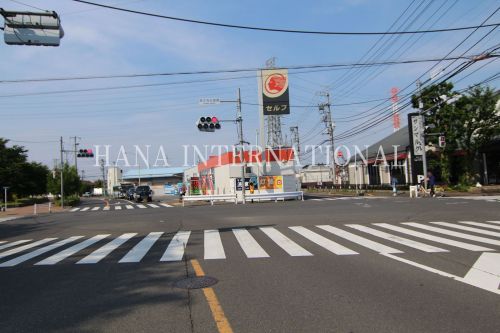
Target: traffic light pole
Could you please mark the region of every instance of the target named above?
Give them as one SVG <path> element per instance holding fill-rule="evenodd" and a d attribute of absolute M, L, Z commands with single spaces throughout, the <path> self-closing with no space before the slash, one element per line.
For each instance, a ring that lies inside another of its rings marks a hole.
<path fill-rule="evenodd" d="M 244 204 L 246 203 L 245 196 L 245 189 L 246 191 L 245 184 L 245 174 L 246 164 L 244 156 L 244 146 L 243 129 L 243 125 L 242 123 L 243 121 L 241 109 L 241 97 L 240 88 L 238 88 L 237 101 L 237 115 L 236 122 L 238 123 L 239 141 L 241 157 L 242 169 L 242 176 L 241 180 L 242 188 L 242 203 Z"/>
<path fill-rule="evenodd" d="M 64 186 L 63 173 L 64 165 L 63 154 L 64 150 L 63 145 L 63 138 L 61 135 L 60 140 L 60 152 L 61 168 L 60 172 L 61 172 L 60 176 L 61 188 L 61 208 L 64 208 Z"/>

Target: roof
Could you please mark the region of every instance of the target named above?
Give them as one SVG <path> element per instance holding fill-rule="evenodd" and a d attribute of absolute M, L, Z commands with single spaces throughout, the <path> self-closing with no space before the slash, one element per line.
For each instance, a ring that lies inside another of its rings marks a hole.
<path fill-rule="evenodd" d="M 409 134 L 408 125 L 400 129 L 392 134 L 384 138 L 373 144 L 368 147 L 368 156 L 364 156 L 367 158 L 377 157 L 376 156 L 381 146 L 386 155 L 394 153 L 394 146 L 398 146 L 396 151 L 401 152 L 406 151 L 407 147 L 410 146 L 409 138 Z M 363 148 L 363 154 L 366 152 Z"/>
<path fill-rule="evenodd" d="M 124 172 L 121 179 L 135 179 L 140 177 L 143 178 L 154 178 L 169 177 L 178 175 L 182 175 L 186 168 L 182 167 L 166 167 L 166 168 L 138 169 L 131 169 Z"/>

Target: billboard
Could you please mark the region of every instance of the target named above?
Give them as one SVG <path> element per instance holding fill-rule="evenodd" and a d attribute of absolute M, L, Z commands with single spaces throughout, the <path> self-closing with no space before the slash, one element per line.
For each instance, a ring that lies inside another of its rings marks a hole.
<path fill-rule="evenodd" d="M 259 177 L 259 189 L 264 190 L 268 190 L 283 189 L 283 177 L 281 176 L 263 176 Z"/>
<path fill-rule="evenodd" d="M 408 113 L 408 119 L 409 139 L 411 150 L 411 158 L 410 162 L 411 166 L 411 179 L 410 183 L 414 184 L 418 184 L 418 175 L 423 175 L 423 156 L 425 147 L 424 134 L 424 129 L 423 116 L 419 113 Z"/>
<path fill-rule="evenodd" d="M 267 69 L 261 71 L 260 79 L 261 81 L 259 85 L 262 102 L 262 113 L 265 115 L 277 115 L 290 114 L 289 95 L 288 69 Z"/>

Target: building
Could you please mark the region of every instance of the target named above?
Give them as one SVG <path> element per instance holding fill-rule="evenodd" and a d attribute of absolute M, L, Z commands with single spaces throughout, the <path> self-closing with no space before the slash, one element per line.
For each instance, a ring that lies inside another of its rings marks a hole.
<path fill-rule="evenodd" d="M 321 186 L 332 186 L 333 184 L 332 170 L 331 166 L 323 164 L 316 165 L 307 165 L 303 167 L 300 171 L 300 180 L 303 188 Z"/>
<path fill-rule="evenodd" d="M 111 195 L 115 193 L 122 182 L 122 177 L 123 169 L 122 171 L 119 167 L 113 166 L 115 167 L 109 167 L 107 170 L 107 181 L 106 179 L 107 187 L 106 185 L 107 193 Z"/>
<path fill-rule="evenodd" d="M 164 168 L 159 168 L 143 169 L 143 168 L 127 170 L 122 176 L 122 181 L 130 183 L 133 183 L 138 186 L 141 185 L 149 185 L 156 195 L 167 194 L 173 195 L 177 193 L 178 184 L 182 182 L 185 168 L 181 167 L 168 167 Z"/>

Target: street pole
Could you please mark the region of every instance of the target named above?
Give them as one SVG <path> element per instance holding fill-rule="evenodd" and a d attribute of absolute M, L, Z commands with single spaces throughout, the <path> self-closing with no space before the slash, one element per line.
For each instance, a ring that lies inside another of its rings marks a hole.
<path fill-rule="evenodd" d="M 4 198 L 5 206 L 4 208 L 6 212 L 7 210 L 7 191 L 9 187 L 3 187 L 4 189 Z"/>
<path fill-rule="evenodd" d="M 243 121 L 241 109 L 241 97 L 240 88 L 238 88 L 237 97 L 237 116 L 236 120 L 238 123 L 239 131 L 239 141 L 241 157 L 242 169 L 242 176 L 241 180 L 242 184 L 242 203 L 244 204 L 246 203 L 245 198 L 245 175 L 246 163 L 244 157 L 244 148 L 243 127 L 242 123 Z"/>
<path fill-rule="evenodd" d="M 61 172 L 60 176 L 61 188 L 61 208 L 64 208 L 64 189 L 63 170 L 64 166 L 63 153 L 64 148 L 63 147 L 63 138 L 61 135 L 60 140 L 60 152 L 61 164 L 61 168 L 60 172 Z"/>
<path fill-rule="evenodd" d="M 77 175 L 78 174 L 77 157 L 77 147 L 79 144 L 78 142 L 77 144 L 77 139 L 82 139 L 76 136 L 70 138 L 74 139 L 74 162 L 76 170 Z"/>
<path fill-rule="evenodd" d="M 419 80 L 418 79 L 416 83 L 419 95 L 419 107 L 421 120 L 424 133 L 423 138 L 423 147 L 424 147 L 422 156 L 424 183 L 424 187 L 427 191 L 428 186 L 427 171 L 426 147 L 425 132 L 425 115 L 423 112 L 423 104 L 421 92 L 421 84 Z"/>
<path fill-rule="evenodd" d="M 105 176 L 105 163 L 104 159 L 101 159 L 101 165 L 103 180 L 103 196 L 105 196 L 106 192 L 106 185 L 105 181 L 106 183 Z"/>

